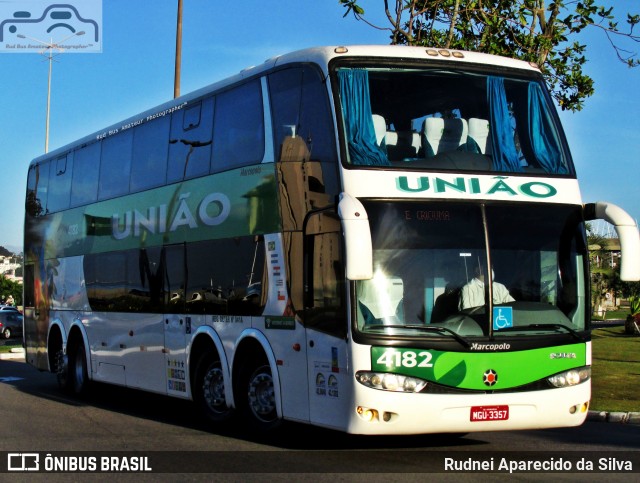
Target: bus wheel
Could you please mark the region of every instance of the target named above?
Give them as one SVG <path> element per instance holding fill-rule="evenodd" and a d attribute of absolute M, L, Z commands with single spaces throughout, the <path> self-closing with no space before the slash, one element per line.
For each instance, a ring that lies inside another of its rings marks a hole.
<path fill-rule="evenodd" d="M 69 374 L 71 379 L 70 389 L 77 395 L 86 393 L 88 386 L 88 376 L 84 345 L 81 339 L 76 343 L 75 348 L 71 355 L 70 362 L 70 369 Z"/>
<path fill-rule="evenodd" d="M 59 387 L 62 389 L 69 390 L 69 375 L 68 358 L 61 347 L 56 353 L 55 358 L 55 371 Z"/>
<path fill-rule="evenodd" d="M 224 378 L 221 362 L 210 354 L 204 354 L 200 359 L 197 365 L 194 392 L 194 399 L 201 409 L 209 421 L 216 423 L 220 423 L 228 421 L 233 416 L 233 410 L 226 405 Z"/>
<path fill-rule="evenodd" d="M 261 365 L 254 370 L 249 377 L 247 383 L 247 397 L 246 412 L 252 426 L 261 431 L 267 431 L 275 429 L 280 426 L 281 422 L 277 415 L 274 386 L 272 374 L 269 365 Z"/>

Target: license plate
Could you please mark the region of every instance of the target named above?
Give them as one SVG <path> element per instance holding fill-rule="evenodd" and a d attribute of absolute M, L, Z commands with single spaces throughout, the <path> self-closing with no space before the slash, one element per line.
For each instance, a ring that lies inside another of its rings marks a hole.
<path fill-rule="evenodd" d="M 485 421 L 500 421 L 509 419 L 509 406 L 505 405 L 501 405 L 497 406 L 472 406 L 470 412 L 470 422 Z"/>

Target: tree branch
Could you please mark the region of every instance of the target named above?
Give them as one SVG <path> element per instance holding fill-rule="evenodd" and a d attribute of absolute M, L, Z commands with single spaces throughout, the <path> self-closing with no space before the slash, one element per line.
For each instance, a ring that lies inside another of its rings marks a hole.
<path fill-rule="evenodd" d="M 451 18 L 449 29 L 447 40 L 445 46 L 446 48 L 450 48 L 451 43 L 453 38 L 455 27 L 458 17 L 460 2 L 459 0 L 455 0 L 454 10 L 453 14 Z"/>

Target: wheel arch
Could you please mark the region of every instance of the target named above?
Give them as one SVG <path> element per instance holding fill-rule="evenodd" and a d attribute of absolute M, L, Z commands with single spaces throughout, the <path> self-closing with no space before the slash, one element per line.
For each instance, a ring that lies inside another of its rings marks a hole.
<path fill-rule="evenodd" d="M 66 354 L 67 339 L 67 335 L 61 320 L 56 318 L 50 323 L 47 336 L 47 352 L 48 368 L 49 372 L 54 372 L 56 355 L 59 350 L 63 350 Z"/>
<path fill-rule="evenodd" d="M 277 367 L 277 362 L 270 344 L 264 334 L 255 329 L 246 329 L 238 338 L 232 360 L 232 383 L 234 396 L 240 397 L 237 393 L 239 390 L 238 384 L 242 368 L 249 362 L 255 364 L 261 360 L 265 361 L 270 367 L 273 381 L 276 407 L 276 411 L 279 418 L 283 418 L 280 377 Z"/>
<path fill-rule="evenodd" d="M 225 385 L 225 398 L 229 407 L 234 407 L 234 396 L 231 381 L 230 365 L 221 339 L 217 332 L 209 326 L 204 326 L 199 328 L 194 336 L 190 345 L 188 357 L 190 390 L 192 400 L 193 398 L 193 390 L 196 374 L 198 361 L 202 355 L 208 351 L 215 350 L 220 361 L 222 367 Z"/>

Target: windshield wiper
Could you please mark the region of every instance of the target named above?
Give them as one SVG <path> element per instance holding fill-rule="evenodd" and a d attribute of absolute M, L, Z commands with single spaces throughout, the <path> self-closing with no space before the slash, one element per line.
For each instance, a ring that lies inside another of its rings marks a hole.
<path fill-rule="evenodd" d="M 462 345 L 470 349 L 471 344 L 468 340 L 449 328 L 436 326 L 426 325 L 389 325 L 379 324 L 377 325 L 369 325 L 365 327 L 368 329 L 395 328 L 396 329 L 413 329 L 422 331 L 433 332 L 437 332 L 441 334 L 446 334 L 451 336 L 455 339 Z"/>
<path fill-rule="evenodd" d="M 499 333 L 505 332 L 523 330 L 555 329 L 562 329 L 573 336 L 576 339 L 582 342 L 584 342 L 586 339 L 582 336 L 575 330 L 562 324 L 531 324 L 527 325 L 521 326 L 516 326 L 500 329 L 493 333 L 501 332 Z"/>

